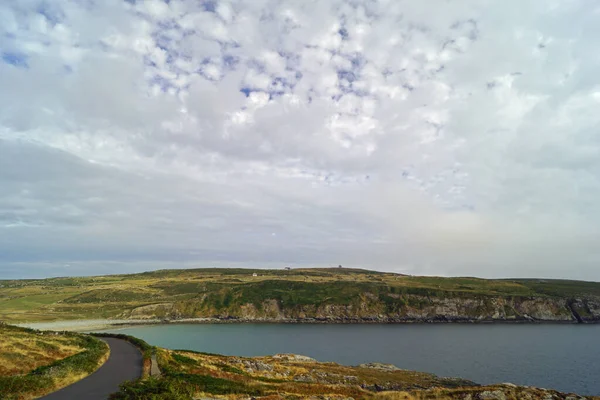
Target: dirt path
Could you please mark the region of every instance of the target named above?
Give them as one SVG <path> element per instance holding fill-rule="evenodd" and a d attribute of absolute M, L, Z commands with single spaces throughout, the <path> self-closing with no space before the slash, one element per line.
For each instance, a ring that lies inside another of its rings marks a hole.
<path fill-rule="evenodd" d="M 106 400 L 111 393 L 117 392 L 121 383 L 128 380 L 133 380 L 139 378 L 142 373 L 142 356 L 139 350 L 127 341 L 113 338 L 103 338 L 103 340 L 109 344 L 111 352 L 109 358 L 104 365 L 91 375 L 77 382 L 58 391 L 41 398 L 43 400 L 69 400 L 74 399 L 97 400 Z"/>

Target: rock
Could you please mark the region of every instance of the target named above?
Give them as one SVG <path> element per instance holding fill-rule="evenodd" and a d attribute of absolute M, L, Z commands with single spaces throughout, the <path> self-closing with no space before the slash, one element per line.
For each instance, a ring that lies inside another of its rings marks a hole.
<path fill-rule="evenodd" d="M 287 361 L 304 362 L 314 362 L 318 361 L 313 358 L 307 356 L 301 355 L 291 354 L 287 354 L 283 353 L 285 354 L 276 354 L 271 358 L 278 359 L 282 359 Z"/>
<path fill-rule="evenodd" d="M 312 376 L 308 375 L 299 375 L 295 377 L 294 376 L 294 381 L 298 382 L 309 383 L 315 383 L 316 381 Z"/>
<path fill-rule="evenodd" d="M 128 318 L 135 319 L 150 319 L 155 318 L 160 315 L 171 314 L 173 311 L 173 303 L 161 303 L 157 304 L 153 304 L 144 306 L 140 306 L 135 308 L 129 312 Z"/>
<path fill-rule="evenodd" d="M 269 364 L 265 363 L 255 360 L 244 360 L 243 363 L 247 370 L 250 371 L 273 371 L 273 366 Z"/>
<path fill-rule="evenodd" d="M 480 393 L 478 397 L 482 400 L 506 400 L 506 396 L 505 395 L 502 391 L 498 390 L 493 390 L 495 391 L 485 391 Z"/>
<path fill-rule="evenodd" d="M 273 366 L 269 364 L 266 364 L 261 362 L 257 362 L 255 363 L 257 371 L 271 371 L 273 370 Z"/>
<path fill-rule="evenodd" d="M 363 363 L 365 364 L 361 364 L 357 367 L 375 369 L 385 371 L 396 371 L 401 370 L 401 369 L 392 364 L 378 363 Z"/>

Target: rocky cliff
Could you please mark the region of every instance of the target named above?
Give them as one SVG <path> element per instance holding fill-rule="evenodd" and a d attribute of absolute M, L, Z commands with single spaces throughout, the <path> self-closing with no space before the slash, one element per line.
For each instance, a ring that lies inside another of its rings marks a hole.
<path fill-rule="evenodd" d="M 484 279 L 472 277 L 423 277 L 348 268 L 314 268 L 283 270 L 227 269 L 206 268 L 189 270 L 166 270 L 127 275 L 43 279 L 39 280 L 0 281 L 0 321 L 31 322 L 42 320 L 99 319 L 149 319 L 178 320 L 188 318 L 206 318 L 217 320 L 299 322 L 307 321 L 328 322 L 427 322 L 552 321 L 588 323 L 600 321 L 600 282 L 547 279 Z"/>
<path fill-rule="evenodd" d="M 205 293 L 191 300 L 158 304 L 135 308 L 124 316 L 131 318 L 155 317 L 167 319 L 198 318 L 211 318 L 225 320 L 295 322 L 488 322 L 498 321 L 515 322 L 541 322 L 545 321 L 575 323 L 589 323 L 600 322 L 600 299 L 595 297 L 569 298 L 546 296 L 494 296 L 464 293 L 399 294 L 381 288 L 377 290 L 364 290 L 354 296 L 343 298 L 330 297 L 313 301 L 296 292 L 282 293 L 278 296 L 248 299 L 241 293 L 226 289 L 215 293 Z"/>

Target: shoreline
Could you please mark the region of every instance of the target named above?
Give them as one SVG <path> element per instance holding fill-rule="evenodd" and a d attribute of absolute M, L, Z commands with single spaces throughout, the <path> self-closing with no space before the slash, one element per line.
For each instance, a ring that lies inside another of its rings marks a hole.
<path fill-rule="evenodd" d="M 448 320 L 437 319 L 421 320 L 391 320 L 361 319 L 252 319 L 226 318 L 184 318 L 182 319 L 148 319 L 132 320 L 118 319 L 112 320 L 108 319 L 72 320 L 60 320 L 49 322 L 26 322 L 13 324 L 17 326 L 40 330 L 86 332 L 129 328 L 133 327 L 159 325 L 202 324 L 283 324 L 287 325 L 298 324 L 304 324 L 325 325 L 329 324 L 342 325 L 409 325 L 468 324 L 479 325 L 502 324 L 529 325 L 597 325 L 600 321 L 593 321 L 582 323 L 570 320 L 528 320 L 524 319 L 516 320 L 470 320 L 466 319 Z"/>

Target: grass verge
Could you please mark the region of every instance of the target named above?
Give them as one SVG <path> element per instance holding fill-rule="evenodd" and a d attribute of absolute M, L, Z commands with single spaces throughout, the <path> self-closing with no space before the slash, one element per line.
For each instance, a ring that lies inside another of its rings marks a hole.
<path fill-rule="evenodd" d="M 57 349 L 56 342 L 68 343 L 69 347 L 79 349 L 76 353 L 53 361 L 47 364 L 38 366 L 31 371 L 14 374 L 4 374 L 0 376 L 0 399 L 7 400 L 27 400 L 39 397 L 69 385 L 91 374 L 105 362 L 109 354 L 109 347 L 103 342 L 91 336 L 67 332 L 40 332 L 35 330 L 4 325 L 0 325 L 0 330 L 3 340 L 17 337 L 19 343 L 23 344 L 21 350 L 43 354 L 51 353 Z M 16 347 L 12 354 L 21 354 Z"/>

